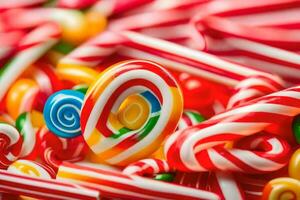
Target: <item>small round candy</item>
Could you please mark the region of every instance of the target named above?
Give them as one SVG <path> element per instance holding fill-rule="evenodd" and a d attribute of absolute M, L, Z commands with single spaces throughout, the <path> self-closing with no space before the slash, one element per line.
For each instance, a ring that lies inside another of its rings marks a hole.
<path fill-rule="evenodd" d="M 5 169 L 13 162 L 17 159 L 20 153 L 22 146 L 22 138 L 17 129 L 13 126 L 9 124 L 4 123 L 0 123 L 0 169 Z"/>
<path fill-rule="evenodd" d="M 22 175 L 26 175 L 36 177 L 46 178 L 49 179 L 54 178 L 56 174 L 55 173 L 53 169 L 46 165 L 43 165 L 37 162 L 29 160 L 25 160 L 21 159 L 14 162 L 9 166 L 7 170 L 14 173 Z"/>
<path fill-rule="evenodd" d="M 83 102 L 84 94 L 80 92 L 72 90 L 62 90 L 55 93 L 50 96 L 47 100 L 44 109 L 44 118 L 47 126 L 50 131 L 57 135 L 61 137 L 68 138 L 75 137 L 81 134 L 80 123 L 80 110 Z"/>
<path fill-rule="evenodd" d="M 11 116 L 15 119 L 22 113 L 27 111 L 31 111 L 34 106 L 35 101 L 36 102 L 39 92 L 39 88 L 38 84 L 34 81 L 30 79 L 21 79 L 17 81 L 16 81 L 9 90 L 6 99 L 6 106 L 8 113 Z"/>
<path fill-rule="evenodd" d="M 290 160 L 289 165 L 289 176 L 293 178 L 298 179 L 300 182 L 300 148 L 294 152 Z"/>
<path fill-rule="evenodd" d="M 296 200 L 300 199 L 300 181 L 297 180 L 292 178 L 278 178 L 271 180 L 265 187 L 263 191 L 262 200 Z"/>
<path fill-rule="evenodd" d="M 98 158 L 104 162 L 113 165 L 123 166 L 146 157 L 158 148 L 167 135 L 171 134 L 175 129 L 182 113 L 183 102 L 181 92 L 175 80 L 167 71 L 157 64 L 148 61 L 136 60 L 132 60 L 119 63 L 104 71 L 90 87 L 87 92 L 83 105 L 81 115 L 81 126 L 84 138 L 91 149 Z"/>

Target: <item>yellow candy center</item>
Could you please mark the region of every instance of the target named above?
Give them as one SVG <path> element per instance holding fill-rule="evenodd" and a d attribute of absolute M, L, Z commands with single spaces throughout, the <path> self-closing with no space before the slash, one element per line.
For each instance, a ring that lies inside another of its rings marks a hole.
<path fill-rule="evenodd" d="M 143 126 L 143 125 L 147 120 L 149 115 L 150 109 L 149 111 L 149 106 L 145 99 L 138 95 L 132 95 L 127 98 L 121 105 L 117 116 L 118 116 L 119 121 L 126 127 L 130 129 L 134 130 L 138 129 Z"/>

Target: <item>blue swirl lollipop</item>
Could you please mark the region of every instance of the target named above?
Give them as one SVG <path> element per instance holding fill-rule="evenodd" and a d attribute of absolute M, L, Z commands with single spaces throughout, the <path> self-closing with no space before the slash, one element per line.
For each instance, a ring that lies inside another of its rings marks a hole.
<path fill-rule="evenodd" d="M 47 100 L 44 109 L 44 118 L 48 129 L 58 136 L 65 138 L 70 138 L 75 137 L 81 134 L 80 121 L 80 112 L 84 98 L 84 94 L 78 91 L 70 90 L 61 90 L 51 95 Z"/>

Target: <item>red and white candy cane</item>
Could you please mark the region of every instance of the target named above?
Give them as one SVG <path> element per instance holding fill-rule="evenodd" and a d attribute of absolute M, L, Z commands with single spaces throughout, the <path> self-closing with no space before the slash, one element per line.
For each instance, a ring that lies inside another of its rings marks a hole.
<path fill-rule="evenodd" d="M 120 172 L 113 171 L 103 167 L 98 166 L 97 168 L 84 166 L 68 163 L 63 163 L 59 168 L 57 176 L 58 179 L 73 182 L 79 184 L 86 187 L 100 191 L 103 197 L 117 198 L 132 199 L 170 200 L 183 199 L 201 199 L 220 200 L 221 198 L 217 195 L 211 192 L 191 188 L 177 185 L 149 179 L 138 176 L 128 175 L 124 174 Z"/>
<path fill-rule="evenodd" d="M 18 8 L 26 7 L 30 7 L 38 5 L 43 3 L 47 1 L 45 0 L 12 0 L 8 1 L 1 1 L 0 4 L 0 11 L 3 10 Z"/>
<path fill-rule="evenodd" d="M 32 64 L 38 59 L 58 41 L 60 33 L 59 27 L 55 24 L 51 23 L 46 24 L 41 26 L 35 29 L 24 37 L 20 43 L 17 54 L 8 62 L 6 64 L 3 69 L 0 73 L 0 83 L 1 87 L 0 92 L 0 100 L 2 100 L 7 91 L 13 82 Z"/>
<path fill-rule="evenodd" d="M 63 182 L 58 180 L 38 178 L 36 177 L 31 177 L 24 175 L 15 174 L 15 173 L 4 170 L 0 170 L 0 190 L 10 193 L 15 194 L 23 195 L 36 198 L 46 199 L 53 200 L 61 199 L 70 200 L 96 200 L 100 198 L 100 195 L 98 191 L 82 187 L 79 185 L 72 183 Z"/>
<path fill-rule="evenodd" d="M 230 200 L 230 199 L 241 200 L 245 200 L 246 198 L 244 192 L 242 188 L 238 182 L 238 179 L 228 172 L 227 173 L 223 172 L 216 172 L 210 174 L 208 180 L 208 184 L 211 192 L 214 192 L 220 195 L 221 199 Z"/>
<path fill-rule="evenodd" d="M 61 138 L 52 133 L 48 130 L 46 126 L 44 126 L 39 130 L 38 134 L 40 147 L 39 146 L 40 155 L 41 159 L 56 170 L 57 170 L 60 164 L 64 161 L 74 162 L 78 161 L 83 160 L 86 152 L 86 148 L 83 137 L 78 137 L 70 139 Z"/>
<path fill-rule="evenodd" d="M 17 159 L 20 153 L 22 145 L 22 138 L 20 134 L 16 128 L 9 124 L 4 123 L 0 123 L 0 169 L 5 169 L 13 162 Z"/>
<path fill-rule="evenodd" d="M 251 65 L 255 68 L 280 75 L 285 79 L 292 83 L 298 82 L 300 78 L 298 74 L 299 70 L 299 64 L 300 56 L 298 53 L 285 50 L 280 48 L 286 48 L 286 46 L 294 48 L 289 50 L 297 50 L 298 46 L 293 47 L 293 45 L 299 43 L 299 39 L 296 33 L 292 33 L 298 30 L 281 29 L 292 35 L 293 36 L 288 36 L 283 32 L 278 32 L 278 28 L 275 27 L 261 28 L 260 33 L 261 39 L 257 38 L 245 38 L 245 36 L 230 32 L 233 29 L 239 29 L 242 33 L 246 32 L 251 35 L 253 34 L 253 26 L 243 25 L 238 24 L 233 21 L 231 21 L 216 17 L 209 17 L 202 20 L 201 26 L 205 27 L 205 30 L 201 31 L 201 35 L 205 35 L 207 47 L 207 51 L 241 63 Z M 264 39 L 263 35 L 268 35 L 269 31 L 274 37 L 272 41 L 270 37 Z M 282 35 L 290 40 L 286 41 L 282 41 Z M 226 24 L 230 24 L 231 29 L 224 28 Z M 215 26 L 211 26 L 211 24 L 216 24 Z M 213 36 L 217 34 L 217 38 Z M 291 45 L 288 43 L 294 43 Z"/>
<path fill-rule="evenodd" d="M 87 67 L 92 67 L 97 65 L 105 58 L 117 51 L 120 54 L 128 57 L 151 60 L 164 65 L 166 67 L 178 71 L 184 71 L 194 75 L 203 77 L 214 81 L 220 83 L 231 86 L 235 86 L 242 80 L 252 76 L 256 77 L 237 87 L 239 94 L 235 96 L 231 103 L 233 106 L 243 102 L 246 99 L 255 98 L 260 95 L 264 95 L 282 88 L 283 82 L 278 78 L 266 73 L 251 69 L 247 67 L 232 63 L 207 53 L 193 50 L 177 44 L 143 35 L 135 32 L 128 31 L 124 31 L 119 34 L 112 32 L 106 32 L 91 40 L 76 49 L 68 55 L 60 60 L 58 67 L 82 66 Z M 243 88 L 242 92 L 239 88 Z"/>
<path fill-rule="evenodd" d="M 145 4 L 149 2 L 151 2 L 154 0 L 128 0 L 124 1 L 114 0 L 103 0 L 94 4 L 91 9 L 93 11 L 99 12 L 105 15 L 106 16 L 111 16 L 113 15 L 120 14 L 123 12 L 127 12 L 127 11 L 135 8 Z"/>
<path fill-rule="evenodd" d="M 17 47 L 19 42 L 24 35 L 23 31 L 12 31 L 8 32 L 1 32 L 0 35 L 0 64 L 4 64 L 3 63 L 9 56 L 13 54 Z"/>
<path fill-rule="evenodd" d="M 236 85 L 234 93 L 229 100 L 228 105 L 227 103 L 227 108 L 231 108 L 253 99 L 284 89 L 284 82 L 278 77 L 273 75 L 265 74 L 263 75 L 257 75 L 251 76 L 243 80 L 239 83 Z"/>
<path fill-rule="evenodd" d="M 127 166 L 123 171 L 124 174 L 133 175 L 137 175 L 142 176 L 149 175 L 151 176 L 155 174 L 162 173 L 174 172 L 174 169 L 171 168 L 167 162 L 168 161 L 157 159 L 152 159 L 148 158 L 150 159 L 143 159 L 133 163 Z"/>
<path fill-rule="evenodd" d="M 300 94 L 300 87 L 298 86 L 268 95 L 217 115 L 202 123 L 177 132 L 170 136 L 165 145 L 165 155 L 170 165 L 184 171 L 230 170 L 233 171 L 241 171 L 249 173 L 259 173 L 277 170 L 285 166 L 290 149 L 287 142 L 280 138 L 269 135 L 264 135 L 252 136 L 242 141 L 242 145 L 232 149 L 226 149 L 223 145 L 227 142 L 236 141 L 244 137 L 252 135 L 264 131 L 269 131 L 275 134 L 289 138 L 293 137 L 291 131 L 284 128 L 289 127 L 294 117 L 300 113 L 300 106 L 299 102 Z M 263 150 L 257 150 L 258 145 L 262 145 Z"/>

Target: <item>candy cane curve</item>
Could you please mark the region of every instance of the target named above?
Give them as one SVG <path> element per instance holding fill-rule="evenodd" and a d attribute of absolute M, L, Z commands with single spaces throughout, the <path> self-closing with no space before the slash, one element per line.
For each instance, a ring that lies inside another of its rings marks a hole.
<path fill-rule="evenodd" d="M 100 200 L 100 195 L 98 191 L 90 189 L 87 189 L 79 185 L 72 183 L 65 182 L 57 180 L 39 178 L 35 177 L 30 177 L 13 173 L 14 172 L 9 172 L 5 170 L 0 170 L 0 189 L 10 193 L 24 195 L 37 198 L 45 198 L 53 200 L 59 199 L 74 200 Z"/>
<path fill-rule="evenodd" d="M 292 137 L 287 134 L 280 131 L 280 124 L 289 119 L 291 119 L 300 113 L 299 103 L 300 93 L 300 87 L 294 87 L 259 98 L 241 106 L 217 115 L 210 119 L 198 125 L 190 127 L 184 130 L 181 130 L 170 136 L 165 145 L 165 153 L 167 160 L 171 166 L 181 170 L 190 171 L 206 171 L 207 168 L 214 169 L 225 169 L 222 167 L 226 166 L 230 169 L 239 171 L 243 169 L 255 172 L 261 171 L 259 168 L 265 166 L 267 167 L 262 170 L 275 170 L 285 166 L 285 160 L 276 160 L 276 155 L 273 159 L 268 159 L 257 157 L 259 154 L 247 152 L 244 156 L 241 150 L 227 150 L 226 154 L 222 156 L 217 153 L 219 148 L 223 149 L 217 144 L 223 144 L 228 141 L 234 141 L 246 136 L 249 136 L 262 131 L 276 122 L 279 128 L 275 133 L 287 137 Z M 270 138 L 267 145 L 271 155 L 273 150 L 278 149 L 277 153 L 282 156 L 287 155 L 289 147 L 283 139 Z M 209 163 L 206 163 L 207 159 L 200 159 L 204 154 L 207 158 L 211 158 Z M 258 167 L 258 163 L 263 164 Z M 251 162 L 250 158 L 254 158 Z M 254 160 L 257 165 L 252 162 Z M 272 166 L 270 169 L 268 165 Z"/>
<path fill-rule="evenodd" d="M 202 190 L 198 190 L 173 184 L 166 183 L 132 175 L 126 175 L 120 172 L 112 171 L 106 168 L 98 166 L 97 168 L 84 166 L 68 163 L 63 163 L 60 167 L 57 176 L 58 179 L 72 182 L 100 191 L 103 196 L 107 197 L 111 197 L 135 199 L 139 199 L 144 200 L 144 199 L 171 200 L 188 198 L 191 199 L 203 199 L 220 200 L 220 197 L 214 193 Z"/>
<path fill-rule="evenodd" d="M 60 33 L 60 29 L 56 24 L 48 23 L 37 28 L 31 32 L 21 41 L 19 46 L 19 50 L 15 56 L 5 65 L 3 69 L 0 73 L 0 85 L 2 85 L 0 92 L 0 100 L 2 100 L 7 91 L 10 86 L 25 70 L 45 53 L 49 49 L 57 42 Z"/>

